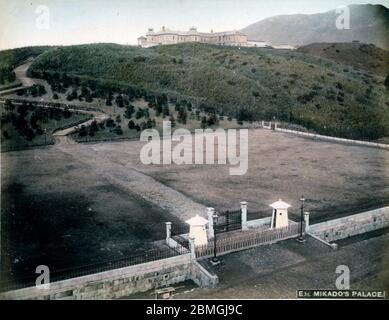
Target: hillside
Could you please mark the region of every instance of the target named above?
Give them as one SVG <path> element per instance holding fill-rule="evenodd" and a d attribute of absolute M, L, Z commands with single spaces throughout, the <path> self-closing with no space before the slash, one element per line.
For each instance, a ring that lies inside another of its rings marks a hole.
<path fill-rule="evenodd" d="M 169 98 L 184 99 L 191 102 L 195 108 L 233 116 L 243 120 L 269 119 L 274 118 L 302 125 L 322 133 L 354 138 L 374 139 L 389 135 L 388 94 L 383 85 L 383 79 L 362 71 L 352 69 L 331 61 L 302 53 L 268 49 L 248 48 L 231 48 L 197 44 L 185 44 L 155 47 L 148 49 L 110 44 L 95 44 L 54 48 L 44 53 L 35 60 L 29 71 L 36 76 L 47 77 L 49 73 L 58 80 L 63 72 L 70 76 L 92 81 L 94 90 L 107 95 L 114 89 L 105 83 L 115 83 L 125 91 L 137 89 L 145 96 L 165 93 Z M 95 79 L 103 80 L 96 83 Z"/>
<path fill-rule="evenodd" d="M 287 44 L 295 46 L 300 46 L 320 42 L 350 42 L 357 40 L 364 43 L 373 44 L 384 49 L 389 49 L 389 9 L 381 5 L 367 5 L 349 5 L 351 18 L 349 30 L 338 30 L 335 23 L 338 15 L 335 10 L 324 13 L 307 15 L 302 14 L 277 16 L 265 19 L 251 25 L 241 30 L 252 40 L 260 40 L 265 41 L 273 45 L 278 45 Z"/>
<path fill-rule="evenodd" d="M 369 45 L 357 42 L 353 42 L 351 43 L 316 43 L 298 48 L 299 52 L 305 53 L 332 60 L 345 65 L 370 72 L 385 77 L 389 74 L 389 51 L 378 48 L 372 44 Z"/>
<path fill-rule="evenodd" d="M 13 69 L 20 63 L 31 57 L 35 57 L 39 55 L 50 47 L 44 46 L 38 46 L 36 47 L 27 47 L 0 51 L 0 86 L 5 85 L 11 83 L 15 80 L 15 75 Z"/>

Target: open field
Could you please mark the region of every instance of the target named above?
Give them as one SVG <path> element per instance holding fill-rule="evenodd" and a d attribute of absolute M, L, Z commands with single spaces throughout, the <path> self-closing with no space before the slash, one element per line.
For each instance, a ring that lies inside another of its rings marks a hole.
<path fill-rule="evenodd" d="M 229 176 L 229 165 L 143 165 L 139 159 L 139 153 L 142 146 L 142 142 L 127 142 L 85 145 L 84 148 L 89 148 L 99 158 L 102 154 L 106 158 L 144 173 L 206 206 L 212 206 L 219 210 L 225 210 L 239 207 L 239 201 L 249 201 L 249 211 L 260 211 L 259 216 L 268 216 L 272 213 L 267 205 L 280 198 L 292 204 L 291 213 L 292 220 L 299 220 L 299 199 L 302 193 L 307 199 L 306 210 L 311 212 L 311 220 L 317 222 L 389 204 L 389 192 L 388 151 L 371 148 L 316 141 L 282 133 L 259 129 L 249 130 L 248 173 L 242 176 Z"/>
<path fill-rule="evenodd" d="M 94 168 L 87 164 L 81 163 L 72 156 L 59 152 L 54 146 L 44 149 L 13 152 L 1 154 L 1 178 L 2 266 L 2 274 L 7 276 L 12 275 L 16 277 L 34 274 L 36 265 L 48 265 L 52 271 L 64 268 L 74 267 L 142 253 L 151 246 L 151 242 L 165 237 L 165 221 L 172 221 L 179 224 L 179 220 L 167 212 L 144 201 L 139 197 L 112 184 L 99 174 L 98 168 Z"/>
<path fill-rule="evenodd" d="M 152 241 L 165 238 L 165 221 L 180 225 L 186 219 L 198 213 L 206 215 L 206 205 L 221 210 L 237 208 L 241 200 L 249 201 L 249 211 L 259 211 L 255 217 L 265 217 L 271 214 L 268 204 L 280 198 L 292 204 L 290 219 L 297 221 L 299 217 L 299 197 L 303 192 L 307 200 L 306 209 L 311 212 L 311 218 L 315 222 L 389 204 L 388 154 L 385 150 L 315 141 L 291 135 L 259 129 L 249 130 L 248 173 L 242 176 L 230 176 L 227 165 L 157 165 L 147 166 L 140 163 L 139 153 L 143 143 L 136 141 L 90 144 L 68 144 L 62 140 L 54 146 L 43 149 L 7 153 L 1 155 L 2 193 L 2 271 L 18 276 L 31 272 L 34 265 L 45 264 L 55 269 L 73 267 L 142 252 L 152 245 Z"/>

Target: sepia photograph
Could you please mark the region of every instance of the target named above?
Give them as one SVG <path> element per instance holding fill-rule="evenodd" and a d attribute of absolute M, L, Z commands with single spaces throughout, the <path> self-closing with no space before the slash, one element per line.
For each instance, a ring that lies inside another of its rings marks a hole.
<path fill-rule="evenodd" d="M 389 292 L 389 2 L 357 0 L 142 0 L 0 0 L 0 110 L 1 130 L 0 300 L 125 300 L 143 305 L 139 312 L 147 319 L 215 316 L 246 317 L 245 301 L 276 300 L 310 301 L 317 300 L 387 300 Z"/>

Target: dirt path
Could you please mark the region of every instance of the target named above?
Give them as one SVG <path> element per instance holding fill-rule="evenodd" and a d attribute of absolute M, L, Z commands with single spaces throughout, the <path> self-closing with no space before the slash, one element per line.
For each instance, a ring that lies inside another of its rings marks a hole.
<path fill-rule="evenodd" d="M 29 62 L 23 64 L 14 69 L 15 75 L 17 80 L 19 80 L 22 85 L 26 87 L 29 87 L 34 85 L 35 83 L 34 79 L 31 78 L 27 76 L 27 71 L 28 69 L 31 65 L 33 61 L 29 61 Z"/>
<path fill-rule="evenodd" d="M 118 186 L 122 189 L 136 194 L 145 200 L 166 210 L 180 219 L 184 221 L 192 217 L 197 214 L 206 217 L 206 207 L 192 200 L 183 194 L 159 182 L 153 178 L 132 168 L 131 163 L 123 164 L 115 162 L 109 158 L 109 154 L 103 156 L 94 150 L 92 145 L 83 145 L 76 143 L 65 135 L 57 136 L 58 142 L 54 147 L 61 151 L 70 155 L 76 160 L 89 165 L 100 175 L 105 178 L 114 185 Z"/>

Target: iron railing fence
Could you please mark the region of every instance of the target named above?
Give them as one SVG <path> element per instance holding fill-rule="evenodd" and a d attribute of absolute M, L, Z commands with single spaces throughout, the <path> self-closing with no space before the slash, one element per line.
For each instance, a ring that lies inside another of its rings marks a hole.
<path fill-rule="evenodd" d="M 254 220 L 259 219 L 263 217 L 268 216 L 268 211 L 249 211 L 248 209 L 247 214 L 247 220 Z"/>
<path fill-rule="evenodd" d="M 176 242 L 182 246 L 187 249 L 189 249 L 189 240 L 188 236 L 189 232 L 189 226 L 187 225 L 179 225 L 173 224 L 171 228 L 171 238 L 176 241 Z"/>
<path fill-rule="evenodd" d="M 190 252 L 184 247 L 171 248 L 167 246 L 163 248 L 149 250 L 142 254 L 130 256 L 118 259 L 102 261 L 102 262 L 84 265 L 79 267 L 62 269 L 50 272 L 50 283 L 88 275 L 122 268 L 145 263 L 169 258 L 188 253 Z M 21 289 L 26 287 L 35 286 L 35 281 L 39 274 L 34 274 L 33 276 L 17 278 L 7 281 L 0 281 L 0 292 Z"/>
<path fill-rule="evenodd" d="M 292 224 L 285 228 L 247 231 L 221 239 L 217 240 L 216 249 L 216 254 L 219 255 L 225 254 L 236 251 L 242 250 L 264 244 L 299 236 L 299 224 Z M 206 258 L 214 256 L 214 242 L 212 241 L 204 245 L 195 247 L 196 258 Z"/>

